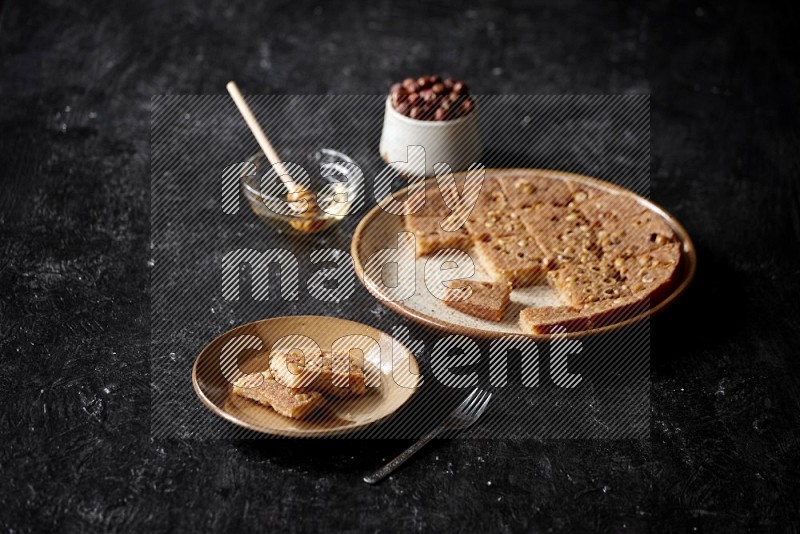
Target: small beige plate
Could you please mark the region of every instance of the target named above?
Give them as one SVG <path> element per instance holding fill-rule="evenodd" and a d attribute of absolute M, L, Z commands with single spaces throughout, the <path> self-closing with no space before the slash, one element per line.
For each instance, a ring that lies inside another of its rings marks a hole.
<path fill-rule="evenodd" d="M 502 321 L 494 322 L 477 318 L 448 307 L 428 291 L 424 276 L 426 261 L 436 261 L 426 257 L 416 259 L 416 293 L 404 301 L 392 301 L 372 279 L 365 279 L 365 265 L 369 257 L 378 250 L 397 247 L 397 234 L 405 231 L 403 218 L 381 209 L 380 203 L 363 217 L 356 229 L 351 243 L 351 252 L 358 278 L 372 294 L 386 306 L 421 324 L 448 332 L 484 338 L 493 338 L 511 334 L 522 335 L 517 323 L 519 311 L 525 307 L 560 305 L 556 292 L 545 285 L 513 290 L 511 297 L 511 303 Z M 485 175 L 501 179 L 505 176 L 535 175 L 576 181 L 609 193 L 629 196 L 664 219 L 674 231 L 681 244 L 682 256 L 674 289 L 668 296 L 640 315 L 617 323 L 589 330 L 567 334 L 566 337 L 580 337 L 616 330 L 642 320 L 662 310 L 685 291 L 695 274 L 697 261 L 694 246 L 687 232 L 677 220 L 660 207 L 622 187 L 590 177 L 565 172 L 539 169 L 487 169 Z M 490 280 L 489 276 L 476 264 L 475 280 Z M 550 335 L 524 334 L 537 339 L 549 339 Z M 426 188 L 437 188 L 434 179 L 426 181 Z M 406 193 L 405 189 L 394 194 L 394 198 L 403 198 Z M 456 178 L 465 173 L 455 173 Z"/>
<path fill-rule="evenodd" d="M 291 316 L 266 319 L 231 329 L 210 342 L 197 357 L 192 374 L 193 387 L 201 401 L 215 414 L 241 427 L 268 434 L 291 437 L 323 437 L 355 432 L 392 416 L 407 403 L 417 390 L 419 382 L 419 369 L 417 361 L 408 349 L 391 336 L 367 325 L 338 318 L 311 316 Z M 244 373 L 253 373 L 267 369 L 270 350 L 280 340 L 288 336 L 306 336 L 318 344 L 323 351 L 329 351 L 334 341 L 346 336 L 354 336 L 354 345 L 361 349 L 350 354 L 363 354 L 368 391 L 364 396 L 330 399 L 322 410 L 307 420 L 300 421 L 284 417 L 256 402 L 233 395 L 231 383 Z"/>

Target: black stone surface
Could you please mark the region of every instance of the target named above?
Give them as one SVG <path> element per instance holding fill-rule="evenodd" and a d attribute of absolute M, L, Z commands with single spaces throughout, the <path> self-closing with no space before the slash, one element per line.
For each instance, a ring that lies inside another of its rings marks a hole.
<path fill-rule="evenodd" d="M 377 2 L 364 5 L 301 2 L 131 2 L 110 6 L 103 2 L 53 2 L 5 2 L 0 13 L 0 322 L 0 466 L 0 526 L 7 532 L 54 530 L 170 531 L 175 530 L 319 530 L 590 531 L 798 529 L 797 493 L 800 476 L 798 325 L 800 318 L 800 172 L 795 21 L 788 13 L 742 3 L 657 2 L 628 7 L 616 3 L 542 2 L 532 6 Z M 149 277 L 148 212 L 150 99 L 153 94 L 220 94 L 229 78 L 255 93 L 381 93 L 398 77 L 429 72 L 450 74 L 470 81 L 476 93 L 652 93 L 652 197 L 679 218 L 692 234 L 700 254 L 700 272 L 689 294 L 652 324 L 652 427 L 650 439 L 634 442 L 442 441 L 429 448 L 394 478 L 375 488 L 359 482 L 362 472 L 403 449 L 408 442 L 151 441 L 149 437 Z"/>

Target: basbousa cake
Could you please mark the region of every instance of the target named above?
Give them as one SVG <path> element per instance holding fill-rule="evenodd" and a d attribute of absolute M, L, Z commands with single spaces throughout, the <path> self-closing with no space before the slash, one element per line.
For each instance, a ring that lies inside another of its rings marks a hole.
<path fill-rule="evenodd" d="M 680 245 L 672 229 L 663 218 L 638 201 L 633 195 L 609 192 L 574 180 L 553 178 L 537 172 L 516 175 L 487 176 L 478 201 L 463 227 L 454 232 L 445 232 L 438 223 L 451 212 L 440 197 L 417 215 L 406 216 L 406 225 L 418 238 L 417 255 L 429 254 L 443 248 L 473 249 L 474 257 L 494 280 L 495 287 L 481 287 L 482 298 L 501 299 L 508 282 L 513 288 L 548 283 L 558 292 L 565 306 L 525 310 L 519 315 L 522 332 L 537 333 L 551 330 L 560 320 L 568 330 L 583 330 L 638 315 L 652 303 L 664 298 L 674 283 L 681 255 Z M 463 311 L 479 317 L 497 316 L 477 308 Z"/>
<path fill-rule="evenodd" d="M 484 282 L 469 280 L 460 280 L 451 283 L 446 287 L 443 300 L 446 305 L 465 313 L 484 319 L 497 322 L 501 321 L 510 301 L 511 284 L 507 282 Z"/>
<path fill-rule="evenodd" d="M 264 372 L 247 375 L 236 381 L 233 386 L 233 394 L 245 398 L 249 399 L 271 408 L 281 415 L 290 418 L 303 419 L 326 403 L 324 397 L 318 392 L 299 389 L 290 389 L 276 382 L 269 371 Z"/>
<path fill-rule="evenodd" d="M 270 358 L 270 371 L 277 382 L 291 389 L 307 388 L 337 396 L 360 395 L 366 393 L 366 388 L 363 362 L 347 353 L 341 352 L 335 352 L 331 353 L 321 352 L 305 354 L 299 350 L 275 351 Z"/>

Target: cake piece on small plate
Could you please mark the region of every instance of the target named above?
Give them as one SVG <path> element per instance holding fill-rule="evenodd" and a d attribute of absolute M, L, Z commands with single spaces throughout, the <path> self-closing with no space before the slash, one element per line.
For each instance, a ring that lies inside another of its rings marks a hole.
<path fill-rule="evenodd" d="M 325 400 L 319 392 L 291 389 L 277 383 L 268 370 L 261 373 L 255 373 L 242 377 L 233 384 L 233 394 L 245 398 L 255 401 L 261 404 L 272 408 L 278 413 L 283 416 L 295 419 L 302 419 L 324 404 Z"/>
<path fill-rule="evenodd" d="M 483 319 L 497 322 L 501 321 L 510 301 L 511 284 L 507 282 L 487 282 L 468 280 L 451 281 L 445 289 L 444 298 L 445 305 L 467 314 Z"/>
<path fill-rule="evenodd" d="M 275 380 L 287 387 L 294 389 L 306 388 L 319 392 L 332 394 L 336 396 L 357 395 L 365 394 L 366 390 L 363 362 L 358 358 L 352 357 L 347 353 L 340 352 L 328 353 L 312 353 L 305 356 L 301 350 L 280 350 L 270 356 L 270 370 Z"/>

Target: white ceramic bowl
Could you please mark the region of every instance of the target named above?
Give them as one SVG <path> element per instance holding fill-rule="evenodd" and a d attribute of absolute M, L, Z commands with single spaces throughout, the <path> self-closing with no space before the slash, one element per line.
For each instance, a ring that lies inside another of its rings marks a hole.
<path fill-rule="evenodd" d="M 468 114 L 457 119 L 445 121 L 429 121 L 412 119 L 400 113 L 392 107 L 390 96 L 385 102 L 385 112 L 380 147 L 381 158 L 402 174 L 413 175 L 421 168 L 421 162 L 410 160 L 408 146 L 422 146 L 425 150 L 425 176 L 435 176 L 434 165 L 441 162 L 449 164 L 453 172 L 467 170 L 471 164 L 478 163 L 482 153 L 477 124 L 477 107 Z"/>

